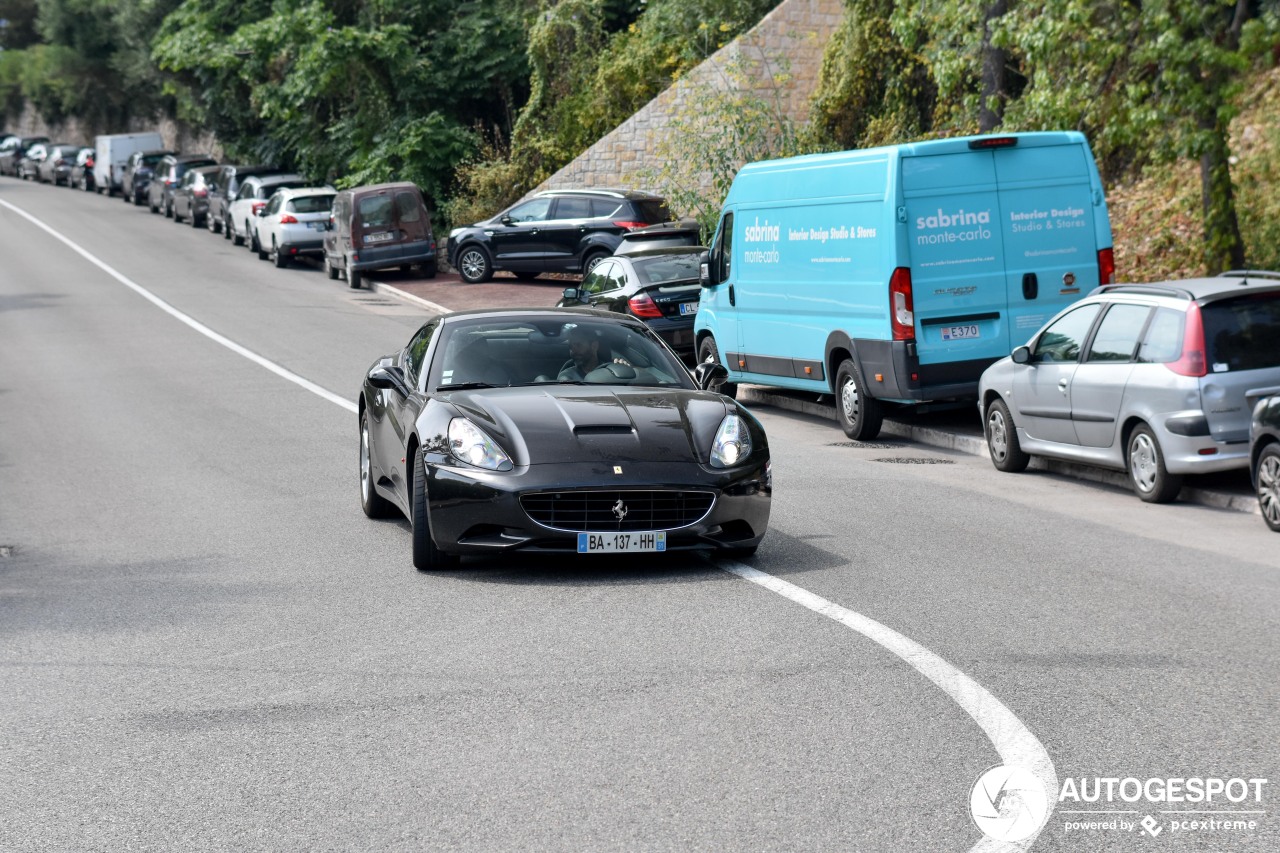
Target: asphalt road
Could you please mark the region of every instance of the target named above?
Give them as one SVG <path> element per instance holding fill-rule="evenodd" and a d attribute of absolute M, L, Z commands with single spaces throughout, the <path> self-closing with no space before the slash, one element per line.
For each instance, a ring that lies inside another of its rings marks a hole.
<path fill-rule="evenodd" d="M 358 509 L 355 417 L 344 407 L 286 380 L 164 312 L 121 278 L 256 355 L 351 401 L 370 362 L 404 344 L 426 313 L 405 303 L 329 281 L 314 266 L 277 270 L 229 242 L 109 198 L 0 180 L 0 850 L 990 850 L 968 810 L 974 780 L 1009 756 L 1047 755 L 1054 778 L 1266 778 L 1260 801 L 1057 803 L 1032 850 L 1280 850 L 1275 787 L 1280 784 L 1280 540 L 1255 516 L 1185 504 L 1148 506 L 1127 493 L 1048 474 L 1001 476 L 986 460 L 893 441 L 852 449 L 830 422 L 765 409 L 776 482 L 771 529 L 758 554 L 742 565 L 703 557 L 465 560 L 459 570 L 426 576 L 412 570 L 405 521 L 369 522 Z M 810 608 L 740 576 L 753 570 L 819 598 Z M 1149 815 L 1158 830 L 1066 829 L 1069 821 L 1137 821 Z M 1255 820 L 1254 829 L 1177 829 L 1171 820 Z M 82 257 L 12 209 L 41 220 L 94 256 Z"/>

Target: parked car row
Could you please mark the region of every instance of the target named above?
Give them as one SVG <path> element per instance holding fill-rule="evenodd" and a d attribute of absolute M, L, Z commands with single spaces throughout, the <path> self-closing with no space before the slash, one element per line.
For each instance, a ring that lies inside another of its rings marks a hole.
<path fill-rule="evenodd" d="M 12 169 L 9 174 L 113 195 L 117 190 L 126 204 L 142 206 L 177 223 L 206 228 L 282 268 L 297 258 L 310 257 L 321 260 L 330 280 L 345 277 L 351 287 L 360 287 L 365 273 L 381 269 L 418 267 L 429 279 L 437 274 L 437 249 L 429 215 L 419 188 L 406 182 L 371 185 L 339 191 L 330 186 L 312 186 L 303 176 L 265 165 L 220 164 L 209 154 L 186 154 L 161 148 L 158 133 L 99 135 L 93 148 L 53 144 L 40 137 L 0 137 L 0 168 Z"/>

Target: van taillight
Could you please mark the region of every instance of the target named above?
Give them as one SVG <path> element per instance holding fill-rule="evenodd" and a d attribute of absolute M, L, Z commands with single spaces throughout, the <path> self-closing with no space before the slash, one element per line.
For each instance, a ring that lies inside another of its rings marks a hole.
<path fill-rule="evenodd" d="M 1185 319 L 1182 352 L 1179 360 L 1165 364 L 1169 369 L 1177 374 L 1190 377 L 1202 377 L 1207 375 L 1204 332 L 1200 306 L 1193 301 L 1186 312 Z"/>
<path fill-rule="evenodd" d="M 911 277 L 909 267 L 898 267 L 892 274 L 890 284 L 891 320 L 893 340 L 914 340 L 914 319 Z"/>
<path fill-rule="evenodd" d="M 1115 267 L 1113 251 L 1110 247 L 1106 249 L 1100 250 L 1097 252 L 1099 272 L 1099 284 L 1102 285 L 1115 283 Z"/>
<path fill-rule="evenodd" d="M 616 227 L 622 228 L 626 230 L 632 230 L 642 228 L 647 226 L 647 223 L 638 221 L 614 221 L 612 224 Z"/>

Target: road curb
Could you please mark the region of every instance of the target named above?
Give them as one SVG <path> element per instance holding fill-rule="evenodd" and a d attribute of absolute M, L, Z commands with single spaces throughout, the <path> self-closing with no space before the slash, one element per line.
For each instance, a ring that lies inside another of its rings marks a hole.
<path fill-rule="evenodd" d="M 386 294 L 418 306 L 422 307 L 440 314 L 448 313 L 451 309 L 445 307 L 407 292 L 390 284 L 380 282 L 366 277 L 365 282 L 370 292 Z"/>
<path fill-rule="evenodd" d="M 955 451 L 990 459 L 985 439 L 979 436 L 956 433 L 932 427 L 923 427 L 885 418 L 881 433 L 925 445 Z M 836 421 L 835 405 L 773 392 L 761 386 L 739 385 L 737 400 L 748 406 L 767 406 Z M 1127 491 L 1132 491 L 1128 476 L 1121 472 L 1036 457 L 1030 462 L 1029 470 L 1044 471 L 1089 482 L 1118 487 Z M 1178 496 L 1179 501 L 1258 515 L 1260 511 L 1255 498 L 1208 489 L 1184 487 Z"/>

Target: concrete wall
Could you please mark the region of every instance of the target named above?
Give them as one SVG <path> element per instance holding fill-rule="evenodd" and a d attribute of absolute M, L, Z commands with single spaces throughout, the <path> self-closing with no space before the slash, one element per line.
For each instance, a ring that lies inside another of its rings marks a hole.
<path fill-rule="evenodd" d="M 713 55 L 536 189 L 540 190 L 571 187 L 620 187 L 664 190 L 659 186 L 638 186 L 661 168 L 658 151 L 661 138 L 670 131 L 672 117 L 696 111 L 709 92 L 732 85 L 733 67 L 749 68 L 757 93 L 767 98 L 780 98 L 780 111 L 799 125 L 807 121 L 811 97 L 816 87 L 826 44 L 845 14 L 842 0 L 785 0 L 752 29 Z M 789 78 L 779 88 L 772 79 L 785 66 Z"/>

